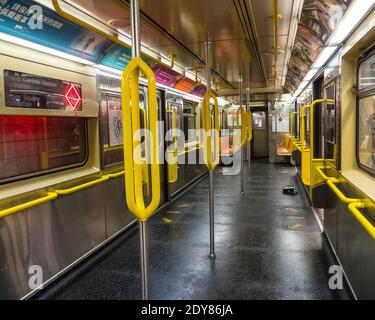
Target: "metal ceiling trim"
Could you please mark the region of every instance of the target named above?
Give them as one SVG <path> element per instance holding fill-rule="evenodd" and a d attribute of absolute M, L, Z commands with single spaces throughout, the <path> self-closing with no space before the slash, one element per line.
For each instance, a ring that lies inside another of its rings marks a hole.
<path fill-rule="evenodd" d="M 259 73 L 261 74 L 262 80 L 266 86 L 268 86 L 264 64 L 260 52 L 260 46 L 259 39 L 254 21 L 255 21 L 252 7 L 250 1 L 246 0 L 233 0 L 240 20 L 246 37 L 246 44 L 254 57 L 254 62 L 257 68 Z"/>

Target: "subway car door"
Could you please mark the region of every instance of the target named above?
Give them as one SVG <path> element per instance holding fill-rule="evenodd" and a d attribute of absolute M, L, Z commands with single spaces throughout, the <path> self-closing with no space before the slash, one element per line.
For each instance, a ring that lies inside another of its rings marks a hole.
<path fill-rule="evenodd" d="M 327 169 L 327 176 L 337 176 L 337 174 L 340 169 L 340 154 L 339 150 L 340 140 L 339 134 L 340 130 L 340 102 L 338 86 L 340 82 L 338 77 L 324 85 L 324 99 L 331 99 L 335 100 L 335 104 L 328 104 L 324 106 L 323 113 L 324 134 L 323 141 L 323 155 L 326 160 L 326 163 L 330 169 Z M 338 236 L 338 211 L 339 201 L 336 195 L 328 186 L 325 187 L 326 201 L 323 216 L 325 231 L 334 249 L 337 250 Z"/>
<path fill-rule="evenodd" d="M 252 158 L 259 159 L 269 158 L 268 128 L 268 112 L 265 108 L 261 110 L 257 109 L 253 111 L 253 131 L 252 154 Z"/>

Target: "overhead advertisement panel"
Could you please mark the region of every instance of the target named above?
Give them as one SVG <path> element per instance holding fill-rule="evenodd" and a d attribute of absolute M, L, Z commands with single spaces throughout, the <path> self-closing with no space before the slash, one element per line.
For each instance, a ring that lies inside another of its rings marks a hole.
<path fill-rule="evenodd" d="M 132 57 L 132 54 L 131 49 L 126 48 L 119 45 L 116 45 L 108 51 L 104 56 L 100 62 L 103 65 L 122 71 L 127 65 L 130 61 Z"/>
<path fill-rule="evenodd" d="M 33 1 L 25 0 L 0 0 L 0 31 L 35 43 L 97 63 L 104 51 L 110 47 L 113 43 L 103 37 L 70 22 L 66 20 L 50 9 Z"/>
<path fill-rule="evenodd" d="M 333 31 L 344 15 L 350 3 L 348 0 L 305 0 L 305 1 L 296 39 L 289 66 L 285 87 L 290 93 L 294 93 L 318 57 L 323 48 L 325 47 Z"/>

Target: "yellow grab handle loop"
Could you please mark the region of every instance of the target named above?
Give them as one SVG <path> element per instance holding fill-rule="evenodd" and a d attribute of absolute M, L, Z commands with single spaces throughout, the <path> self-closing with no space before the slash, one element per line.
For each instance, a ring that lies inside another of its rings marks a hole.
<path fill-rule="evenodd" d="M 356 203 L 357 202 L 361 202 L 362 200 L 363 199 L 358 199 L 350 198 L 346 197 L 342 192 L 336 185 L 337 184 L 341 182 L 337 179 L 335 178 L 333 179 L 329 179 L 327 182 L 328 185 L 337 196 L 340 200 L 342 202 L 346 204 Z"/>
<path fill-rule="evenodd" d="M 149 66 L 140 58 L 134 56 L 123 72 L 121 84 L 122 88 L 122 112 L 124 128 L 123 132 L 124 140 L 125 185 L 127 205 L 129 209 L 139 221 L 144 221 L 148 220 L 160 204 L 160 182 L 158 130 L 157 123 L 158 119 L 157 114 L 157 96 L 155 76 Z M 139 93 L 139 75 L 141 71 L 146 75 L 148 82 L 148 99 L 149 127 L 151 155 L 151 164 L 151 172 L 152 184 L 151 182 L 152 197 L 151 202 L 146 209 L 143 191 L 142 167 L 140 142 L 140 116 Z"/>
<path fill-rule="evenodd" d="M 247 141 L 250 142 L 252 141 L 253 135 L 253 115 L 251 111 L 247 112 Z"/>
<path fill-rule="evenodd" d="M 204 97 L 203 102 L 202 118 L 204 134 L 204 159 L 207 166 L 210 171 L 215 169 L 219 163 L 220 159 L 220 143 L 219 139 L 220 135 L 219 118 L 219 106 L 217 97 L 213 93 L 212 91 L 208 91 Z M 211 98 L 214 102 L 214 122 L 212 125 L 211 116 L 211 105 L 210 107 Z M 213 146 L 215 151 L 215 157 L 213 161 L 212 159 L 213 153 L 212 148 Z M 212 135 L 214 135 L 214 146 L 212 142 Z"/>
<path fill-rule="evenodd" d="M 24 204 L 19 205 L 0 211 L 0 218 L 2 218 L 28 209 L 56 199 L 58 197 L 57 193 L 53 192 L 51 192 L 47 194 L 47 196 L 28 202 Z"/>
<path fill-rule="evenodd" d="M 363 202 L 355 202 L 349 204 L 348 208 L 351 213 L 362 226 L 367 232 L 372 239 L 375 240 L 375 228 L 371 222 L 361 213 L 359 209 L 366 209 L 366 204 Z"/>
<path fill-rule="evenodd" d="M 174 152 L 177 156 L 178 149 L 177 140 L 177 115 L 175 111 L 173 110 L 166 110 L 166 112 L 172 115 L 172 121 L 173 141 L 175 148 L 174 147 Z"/>
<path fill-rule="evenodd" d="M 170 153 L 168 153 L 168 182 L 170 183 L 174 183 L 178 181 L 178 155 L 179 157 L 178 151 L 177 130 L 177 115 L 175 111 L 171 109 L 165 111 L 170 114 L 171 114 L 172 118 L 172 124 L 173 140 L 174 148 L 173 153 L 173 157 L 172 159 Z"/>
<path fill-rule="evenodd" d="M 241 107 L 237 109 L 237 130 L 241 130 L 241 147 L 242 147 L 246 144 L 248 132 L 247 129 L 247 117 L 245 109 L 242 107 Z M 241 117 L 241 127 L 240 124 L 240 115 Z"/>
<path fill-rule="evenodd" d="M 55 190 L 55 193 L 59 195 L 69 195 L 74 193 L 88 188 L 98 184 L 106 181 L 109 180 L 109 176 L 107 175 L 103 175 L 101 178 L 85 183 L 72 188 L 61 190 Z"/>

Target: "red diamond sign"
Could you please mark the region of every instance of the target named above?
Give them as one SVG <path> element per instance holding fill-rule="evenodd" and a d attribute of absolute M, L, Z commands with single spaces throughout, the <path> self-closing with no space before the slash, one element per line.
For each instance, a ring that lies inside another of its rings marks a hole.
<path fill-rule="evenodd" d="M 72 111 L 75 111 L 80 107 L 82 99 L 80 91 L 74 84 L 70 84 L 67 89 L 65 95 L 65 99 L 69 107 Z"/>

